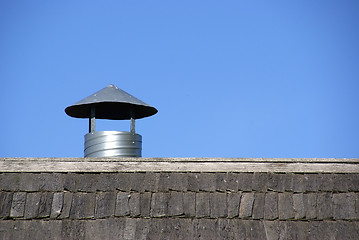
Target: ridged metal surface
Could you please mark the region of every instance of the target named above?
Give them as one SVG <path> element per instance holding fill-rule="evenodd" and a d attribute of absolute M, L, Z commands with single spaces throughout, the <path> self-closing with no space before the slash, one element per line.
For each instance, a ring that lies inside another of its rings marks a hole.
<path fill-rule="evenodd" d="M 141 135 L 123 131 L 97 131 L 85 135 L 85 144 L 84 157 L 141 157 L 142 143 L 142 137 Z"/>

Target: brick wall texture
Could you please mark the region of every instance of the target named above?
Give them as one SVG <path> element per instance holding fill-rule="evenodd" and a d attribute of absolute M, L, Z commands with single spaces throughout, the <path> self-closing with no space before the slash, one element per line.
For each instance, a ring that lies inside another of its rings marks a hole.
<path fill-rule="evenodd" d="M 332 174 L 260 173 L 170 173 L 143 172 L 135 173 L 0 173 L 0 239 L 184 239 L 359 239 L 359 174 Z"/>

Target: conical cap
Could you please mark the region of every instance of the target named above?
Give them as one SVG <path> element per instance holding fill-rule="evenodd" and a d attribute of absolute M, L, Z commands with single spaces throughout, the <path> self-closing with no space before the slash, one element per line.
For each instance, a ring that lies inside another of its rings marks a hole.
<path fill-rule="evenodd" d="M 89 118 L 91 115 L 91 107 L 95 107 L 95 117 L 98 119 L 123 120 L 134 118 L 134 119 L 138 119 L 154 115 L 158 112 L 157 109 L 147 104 L 124 91 L 115 86 L 111 84 L 103 89 L 66 108 L 65 111 L 69 116 L 77 118 Z"/>

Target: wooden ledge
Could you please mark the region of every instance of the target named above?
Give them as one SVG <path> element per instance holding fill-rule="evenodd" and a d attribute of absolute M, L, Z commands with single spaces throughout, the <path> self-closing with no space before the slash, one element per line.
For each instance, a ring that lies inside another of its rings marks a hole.
<path fill-rule="evenodd" d="M 0 172 L 85 172 L 180 172 L 267 172 L 284 173 L 288 172 L 297 173 L 359 173 L 359 159 L 294 158 L 211 158 L 0 158 Z"/>

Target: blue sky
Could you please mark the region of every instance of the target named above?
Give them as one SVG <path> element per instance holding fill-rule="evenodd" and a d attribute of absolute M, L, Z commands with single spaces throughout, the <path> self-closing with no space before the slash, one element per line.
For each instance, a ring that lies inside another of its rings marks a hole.
<path fill-rule="evenodd" d="M 106 1 L 12 1 L 0 0 L 0 96 L 1 118 L 0 157 L 82 157 L 84 136 L 88 130 L 88 120 L 68 117 L 64 111 L 66 107 L 111 84 L 115 85 L 160 110 L 156 115 L 137 121 L 136 131 L 143 136 L 143 157 L 322 157 L 345 158 L 359 157 L 359 0 L 280 1 L 212 1 L 208 0 L 184 1 L 130 1 L 126 0 Z M 97 120 L 97 130 L 129 130 L 129 121 Z"/>

